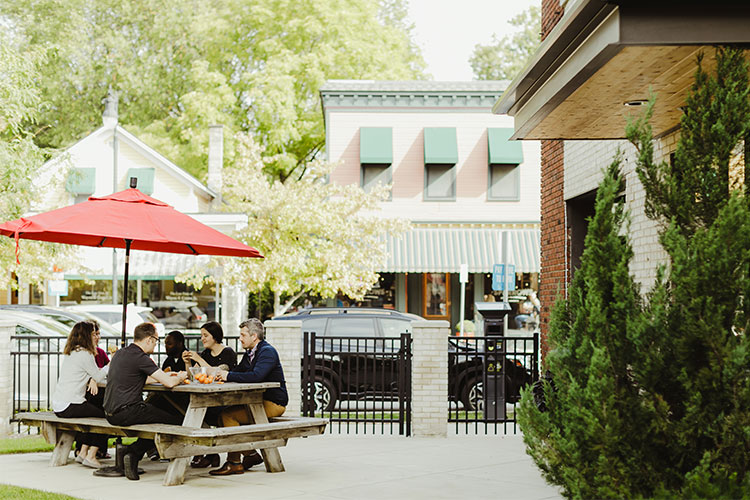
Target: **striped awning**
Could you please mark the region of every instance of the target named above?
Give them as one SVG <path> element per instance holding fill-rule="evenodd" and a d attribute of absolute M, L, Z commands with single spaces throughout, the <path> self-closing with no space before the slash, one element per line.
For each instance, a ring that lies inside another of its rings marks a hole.
<path fill-rule="evenodd" d="M 459 228 L 414 228 L 398 238 L 388 236 L 387 241 L 387 263 L 384 272 L 436 272 L 459 273 L 461 263 L 467 264 L 470 273 L 492 272 L 494 264 L 507 263 L 514 264 L 517 272 L 540 272 L 540 229 Z M 508 233 L 508 259 L 502 259 L 502 233 Z"/>
<path fill-rule="evenodd" d="M 129 279 L 134 280 L 140 279 L 147 280 L 172 280 L 175 276 L 195 268 L 202 269 L 208 268 L 211 257 L 206 255 L 173 254 L 167 253 L 135 250 L 131 252 L 129 270 Z M 84 268 L 80 270 L 72 270 L 64 275 L 65 279 L 112 279 L 112 257 L 113 249 L 109 248 L 85 247 L 78 247 L 77 250 Z M 124 268 L 124 250 L 117 248 L 117 276 L 121 279 Z M 205 272 L 210 275 L 210 270 Z"/>

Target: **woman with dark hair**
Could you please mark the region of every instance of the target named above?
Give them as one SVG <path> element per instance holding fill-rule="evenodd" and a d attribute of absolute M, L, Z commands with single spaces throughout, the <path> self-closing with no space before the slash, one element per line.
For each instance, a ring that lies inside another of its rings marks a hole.
<path fill-rule="evenodd" d="M 237 366 L 237 354 L 233 349 L 222 344 L 223 338 L 223 330 L 219 322 L 211 321 L 201 326 L 201 340 L 205 349 L 199 354 L 193 351 L 186 351 L 182 353 L 187 367 L 191 363 L 206 367 L 219 367 L 226 370 L 230 370 Z M 219 467 L 219 454 L 210 454 L 205 456 L 196 456 L 191 463 L 192 468 Z M 208 408 L 205 419 L 210 424 L 218 424 L 218 416 L 224 408 L 221 407 Z"/>
<path fill-rule="evenodd" d="M 218 322 L 210 321 L 201 326 L 201 341 L 205 349 L 199 354 L 194 351 L 187 351 L 183 352 L 183 358 L 186 362 L 186 366 L 189 361 L 200 366 L 207 367 L 221 367 L 226 370 L 232 370 L 237 364 L 237 353 L 231 348 L 222 344 L 223 338 L 223 330 L 221 326 Z"/>
<path fill-rule="evenodd" d="M 52 408 L 57 416 L 63 418 L 88 417 L 104 417 L 104 410 L 86 399 L 86 392 L 96 395 L 98 391 L 98 383 L 103 382 L 106 376 L 106 368 L 102 369 L 98 368 L 95 359 L 97 352 L 96 346 L 98 329 L 92 321 L 83 321 L 75 324 L 69 335 L 63 352 L 65 356 L 56 388 L 52 400 Z M 96 456 L 100 448 L 106 451 L 108 436 L 88 433 L 79 433 L 76 437 L 82 444 L 81 450 L 75 460 L 87 467 L 96 468 L 102 467 Z"/>

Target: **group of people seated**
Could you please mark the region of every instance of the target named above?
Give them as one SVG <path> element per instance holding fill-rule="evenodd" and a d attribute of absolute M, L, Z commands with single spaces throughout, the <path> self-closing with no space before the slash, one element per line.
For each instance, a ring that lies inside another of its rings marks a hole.
<path fill-rule="evenodd" d="M 208 322 L 201 327 L 201 340 L 205 348 L 200 354 L 186 349 L 183 333 L 174 330 L 165 337 L 166 359 L 160 368 L 150 357 L 161 339 L 153 323 L 141 323 L 134 329 L 134 342 L 113 354 L 111 361 L 97 345 L 100 337 L 98 323 L 94 321 L 78 322 L 72 329 L 64 349 L 65 357 L 53 399 L 53 410 L 58 417 L 67 418 L 86 417 L 105 417 L 110 424 L 121 426 L 151 423 L 182 424 L 184 412 L 189 402 L 187 395 L 175 393 L 168 398 L 159 395 L 143 400 L 143 388 L 148 383 L 160 383 L 169 388 L 179 385 L 188 378 L 187 369 L 193 366 L 218 367 L 217 380 L 229 382 L 279 382 L 281 387 L 264 390 L 264 408 L 268 418 L 282 416 L 288 403 L 288 397 L 283 371 L 276 349 L 266 341 L 264 328 L 260 320 L 254 318 L 240 323 L 240 342 L 245 352 L 238 364 L 236 351 L 223 344 L 223 331 L 220 323 Z M 148 451 L 154 448 L 154 441 L 140 438 L 125 449 L 122 455 L 122 463 L 105 471 L 99 459 L 106 455 L 108 437 L 100 434 L 79 433 L 76 437 L 77 448 L 76 461 L 87 467 L 96 468 L 95 476 L 125 476 L 133 481 L 139 479 L 138 463 Z M 219 468 L 209 471 L 211 475 L 241 474 L 264 461 L 256 450 L 244 452 L 229 452 L 225 463 Z M 209 425 L 234 426 L 250 423 L 246 407 L 238 406 L 211 408 L 206 414 L 205 423 Z M 200 468 L 219 465 L 219 455 L 195 456 L 190 466 Z M 106 379 L 106 390 L 98 387 Z"/>

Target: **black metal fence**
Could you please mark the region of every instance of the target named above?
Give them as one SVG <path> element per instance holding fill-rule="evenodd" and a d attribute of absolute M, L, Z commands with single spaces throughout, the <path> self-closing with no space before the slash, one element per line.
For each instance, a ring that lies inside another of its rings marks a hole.
<path fill-rule="evenodd" d="M 330 420 L 329 432 L 374 434 L 395 433 L 407 436 L 411 435 L 411 335 L 406 333 L 394 338 L 374 337 L 320 337 L 313 332 L 303 332 L 302 381 L 302 411 L 305 416 L 321 416 Z"/>
<path fill-rule="evenodd" d="M 515 336 L 453 337 L 449 338 L 449 422 L 454 423 L 456 433 L 517 433 L 516 413 L 521 389 L 528 386 L 538 379 L 539 347 L 539 334 L 534 332 L 533 336 L 523 337 Z"/>
<path fill-rule="evenodd" d="M 12 403 L 13 415 L 22 411 L 51 410 L 53 396 L 63 361 L 63 354 L 66 338 L 60 337 L 11 336 L 11 362 L 13 367 L 12 386 Z M 100 340 L 99 346 L 111 355 L 121 344 L 121 338 L 105 337 Z M 185 346 L 190 350 L 201 352 L 204 348 L 198 335 L 185 335 Z M 236 351 L 239 359 L 243 352 L 238 336 L 225 336 L 223 343 Z M 152 357 L 160 366 L 167 355 L 162 342 L 157 345 Z M 132 336 L 127 336 L 127 344 L 133 341 Z"/>

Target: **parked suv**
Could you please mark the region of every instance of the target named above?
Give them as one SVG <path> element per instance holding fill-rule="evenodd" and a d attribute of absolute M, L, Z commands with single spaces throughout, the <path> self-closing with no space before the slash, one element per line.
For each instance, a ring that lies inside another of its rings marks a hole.
<path fill-rule="evenodd" d="M 153 301 L 149 304 L 154 308 L 152 312 L 159 322 L 165 325 L 166 330 L 181 329 L 198 329 L 209 320 L 206 313 L 197 306 L 197 302 L 187 301 Z"/>
<path fill-rule="evenodd" d="M 397 395 L 399 340 L 402 333 L 411 333 L 411 321 L 424 320 L 419 316 L 387 309 L 365 308 L 312 308 L 275 318 L 275 320 L 302 320 L 302 332 L 315 332 L 317 337 L 324 337 L 316 342 L 315 349 L 314 383 L 310 393 L 315 403 L 315 411 L 327 411 L 333 409 L 337 401 L 372 398 L 375 393 L 381 398 Z M 325 337 L 348 337 L 354 340 L 333 340 Z"/>
<path fill-rule="evenodd" d="M 396 340 L 403 333 L 411 333 L 411 321 L 424 320 L 420 316 L 386 309 L 362 308 L 313 308 L 275 318 L 275 320 L 302 320 L 302 332 L 315 332 L 317 337 L 323 337 L 315 346 L 314 386 L 310 388 L 316 412 L 333 410 L 337 401 L 397 397 L 399 373 L 398 365 L 399 344 Z M 448 375 L 449 399 L 461 403 L 466 410 L 482 410 L 484 395 L 484 372 L 492 362 L 493 368 L 503 359 L 505 368 L 505 395 L 507 403 L 517 401 L 520 396 L 520 389 L 532 381 L 531 371 L 526 366 L 532 356 L 515 353 L 514 340 L 506 340 L 504 354 L 498 355 L 494 344 L 478 339 L 467 340 L 451 338 L 447 346 L 449 365 Z M 325 337 L 376 338 L 368 341 L 329 340 Z"/>
<path fill-rule="evenodd" d="M 82 311 L 89 313 L 111 324 L 116 330 L 121 332 L 122 328 L 122 305 L 104 304 L 82 304 L 80 305 L 68 306 L 67 309 L 75 312 Z M 127 305 L 127 318 L 126 333 L 132 335 L 136 326 L 142 322 L 149 322 L 154 323 L 160 336 L 164 337 L 165 327 L 151 312 L 152 308 L 149 307 L 137 306 L 131 303 Z"/>

